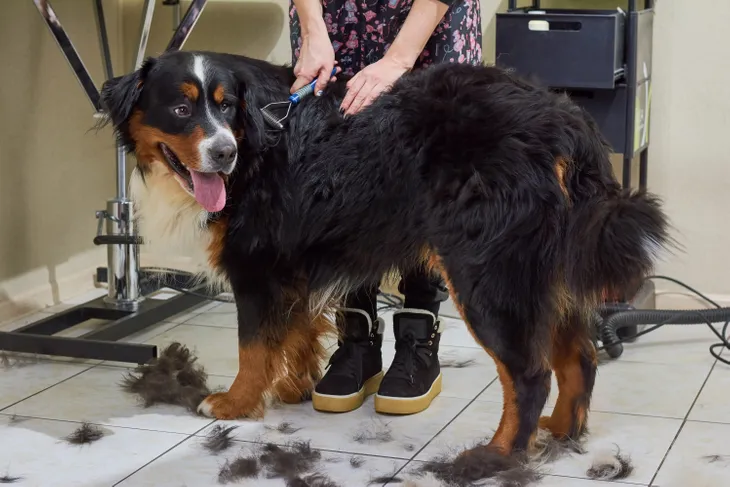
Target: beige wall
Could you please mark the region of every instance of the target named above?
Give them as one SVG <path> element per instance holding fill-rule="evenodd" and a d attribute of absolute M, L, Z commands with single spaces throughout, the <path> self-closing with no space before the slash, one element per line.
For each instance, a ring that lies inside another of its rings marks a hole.
<path fill-rule="evenodd" d="M 0 225 L 0 321 L 14 301 L 13 309 L 49 304 L 92 285 L 91 268 L 105 263 L 105 254 L 90 243 L 95 230 L 94 214 L 114 192 L 114 148 L 110 131 L 94 134 L 90 107 L 52 39 L 29 0 L 4 0 L 0 26 Z M 730 16 L 730 1 L 706 0 L 702 10 L 692 7 L 693 2 L 659 1 L 655 25 L 653 109 L 649 185 L 663 196 L 686 253 L 669 257 L 659 270 L 687 281 L 709 293 L 730 298 L 730 281 L 724 273 L 729 268 L 730 226 L 724 225 L 730 205 L 722 196 L 730 184 L 730 166 L 724 138 L 730 129 L 730 99 L 723 91 L 730 78 L 730 63 L 724 62 L 730 35 L 722 20 Z M 186 48 L 237 52 L 282 63 L 289 62 L 287 0 L 270 2 L 211 0 Z M 102 80 L 91 0 L 53 0 L 53 4 L 98 84 Z M 142 0 L 105 0 L 115 69 L 129 69 L 134 54 Z M 162 52 L 171 32 L 171 11 L 158 3 L 148 54 Z M 485 29 L 485 58 L 494 60 L 494 12 L 505 7 L 506 1 L 482 0 Z M 580 0 L 543 0 L 543 6 L 615 6 L 617 2 Z"/>
<path fill-rule="evenodd" d="M 96 261 L 104 252 L 93 248 L 91 241 L 95 231 L 94 209 L 104 208 L 104 202 L 114 191 L 114 149 L 110 131 L 97 135 L 90 130 L 94 124 L 91 107 L 32 3 L 26 0 L 5 0 L 0 18 L 0 311 L 9 308 L 3 299 L 10 295 L 22 307 L 25 293 L 43 292 L 39 298 L 46 302 L 57 300 L 64 295 L 57 283 L 76 277 L 75 286 L 90 286 L 93 282 L 88 270 L 90 261 Z M 101 80 L 101 65 L 91 1 L 55 0 L 53 5 L 77 46 L 96 80 Z M 118 35 L 116 2 L 106 2 L 112 39 Z M 30 306 L 35 306 L 35 297 L 28 296 Z M 114 45 L 113 55 L 117 56 L 120 50 Z"/>

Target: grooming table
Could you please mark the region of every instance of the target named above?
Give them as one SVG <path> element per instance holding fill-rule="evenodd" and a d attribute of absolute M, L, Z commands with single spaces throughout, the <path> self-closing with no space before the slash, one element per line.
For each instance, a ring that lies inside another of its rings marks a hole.
<path fill-rule="evenodd" d="M 97 281 L 109 283 L 107 295 L 10 332 L 0 332 L 0 350 L 90 359 L 98 359 L 143 364 L 157 356 L 157 349 L 154 345 L 126 343 L 120 340 L 201 303 L 206 300 L 205 286 L 187 274 L 161 274 L 139 271 L 139 245 L 144 242 L 136 233 L 132 201 L 127 198 L 126 155 L 124 148 L 117 145 L 116 176 L 117 196 L 107 201 L 106 210 L 97 211 L 98 229 L 94 244 L 108 247 L 108 268 L 97 269 Z M 102 115 L 100 93 L 48 0 L 31 0 L 37 8 L 87 96 L 97 117 Z M 179 0 L 164 0 L 163 5 L 172 6 L 175 31 L 167 47 L 167 51 L 180 50 L 188 38 L 206 5 L 207 0 L 193 0 L 182 19 Z M 114 77 L 102 0 L 93 0 L 105 75 L 107 79 Z M 144 59 L 156 0 L 145 0 L 134 67 L 138 70 Z M 61 337 L 56 334 L 91 319 L 109 320 L 106 324 L 79 337 Z M 161 290 L 168 287 L 196 290 L 196 294 L 181 293 L 166 299 L 159 299 Z"/>

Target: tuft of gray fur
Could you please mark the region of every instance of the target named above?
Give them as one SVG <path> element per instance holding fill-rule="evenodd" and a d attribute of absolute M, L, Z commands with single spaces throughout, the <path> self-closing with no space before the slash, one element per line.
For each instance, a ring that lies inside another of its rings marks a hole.
<path fill-rule="evenodd" d="M 529 453 L 529 461 L 534 465 L 544 465 L 555 461 L 565 456 L 576 454 L 582 455 L 586 453 L 584 448 L 582 439 L 578 441 L 573 440 L 569 438 L 556 438 L 548 431 L 543 429 L 539 429 L 534 446 L 534 450 Z"/>
<path fill-rule="evenodd" d="M 263 446 L 259 458 L 261 465 L 265 467 L 268 478 L 278 478 L 291 479 L 312 471 L 314 467 L 321 459 L 321 452 L 312 449 L 309 442 L 302 442 L 300 441 L 289 444 L 285 447 L 281 447 L 272 443 L 268 443 Z"/>
<path fill-rule="evenodd" d="M 99 440 L 105 436 L 104 430 L 98 426 L 85 422 L 79 427 L 63 439 L 70 444 L 78 445 L 89 444 Z"/>
<path fill-rule="evenodd" d="M 145 408 L 159 403 L 184 406 L 189 410 L 197 413 L 197 407 L 211 392 L 207 385 L 207 375 L 202 366 L 196 363 L 197 359 L 188 348 L 176 342 L 171 344 L 162 351 L 159 357 L 146 364 L 139 367 L 124 378 L 121 385 L 126 392 L 137 394 L 141 399 Z"/>
<path fill-rule="evenodd" d="M 28 420 L 29 419 L 28 417 L 20 416 L 16 414 L 11 415 L 8 420 L 8 425 L 13 425 L 21 423 Z"/>
<path fill-rule="evenodd" d="M 226 461 L 224 465 L 221 468 L 218 475 L 218 482 L 221 484 L 236 482 L 241 479 L 258 477 L 260 469 L 257 459 L 254 457 L 238 457 L 231 461 Z"/>
<path fill-rule="evenodd" d="M 396 475 L 397 470 L 390 474 L 375 476 L 371 477 L 367 485 L 376 485 L 389 484 L 387 485 L 393 484 L 400 483 L 404 482 L 404 479 Z"/>
<path fill-rule="evenodd" d="M 726 455 L 706 455 L 708 456 L 704 456 L 701 458 L 711 464 L 714 463 L 723 463 L 727 464 L 730 463 L 730 456 Z"/>
<path fill-rule="evenodd" d="M 291 422 L 283 422 L 275 426 L 267 425 L 266 424 L 265 428 L 272 431 L 276 431 L 282 434 L 287 435 L 292 435 L 303 428 L 297 428 L 293 426 Z"/>
<path fill-rule="evenodd" d="M 39 359 L 36 355 L 20 354 L 15 353 L 11 354 L 0 350 L 0 364 L 2 367 L 7 369 L 12 368 L 18 368 L 39 363 Z"/>
<path fill-rule="evenodd" d="M 352 437 L 353 441 L 363 444 L 386 443 L 393 441 L 393 436 L 389 424 L 375 419 L 371 424 L 363 426 L 357 430 L 355 432 Z"/>
<path fill-rule="evenodd" d="M 634 469 L 630 457 L 621 454 L 620 449 L 617 448 L 616 452 L 607 458 L 594 461 L 593 465 L 587 470 L 587 475 L 590 479 L 606 481 L 611 481 L 624 479 L 630 476 Z"/>
<path fill-rule="evenodd" d="M 287 480 L 286 487 L 339 487 L 341 486 L 330 479 L 330 478 L 322 474 L 315 473 L 304 477 L 295 477 Z"/>
<path fill-rule="evenodd" d="M 444 357 L 439 359 L 439 363 L 441 368 L 456 368 L 458 369 L 468 367 L 474 365 L 477 361 L 474 359 L 460 359 L 448 357 Z"/>
<path fill-rule="evenodd" d="M 232 446 L 234 441 L 230 433 L 238 427 L 236 426 L 229 426 L 225 427 L 221 425 L 215 425 L 208 433 L 202 444 L 205 449 L 212 453 L 216 454 L 226 450 Z"/>

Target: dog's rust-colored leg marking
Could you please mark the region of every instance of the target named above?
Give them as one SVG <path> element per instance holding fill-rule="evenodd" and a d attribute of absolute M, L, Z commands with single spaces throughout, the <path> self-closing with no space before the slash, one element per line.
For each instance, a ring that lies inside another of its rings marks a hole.
<path fill-rule="evenodd" d="M 204 415 L 226 420 L 244 417 L 255 418 L 262 418 L 264 411 L 264 394 L 271 385 L 274 375 L 273 360 L 280 355 L 278 350 L 271 347 L 259 340 L 243 346 L 239 345 L 239 368 L 236 378 L 227 392 L 215 393 L 207 397 L 201 404 L 198 409 Z"/>
<path fill-rule="evenodd" d="M 269 392 L 284 402 L 297 403 L 310 394 L 319 378 L 321 362 L 326 354 L 319 340 L 321 335 L 335 329 L 325 314 L 311 316 L 305 282 L 283 290 L 281 306 L 269 311 L 269 318 L 259 326 L 259 334 L 250 341 L 239 346 L 239 370 L 235 380 L 228 392 L 213 394 L 204 400 L 199 409 L 201 413 L 221 419 L 231 419 L 241 417 L 262 417 L 265 409 L 265 395 Z"/>
<path fill-rule="evenodd" d="M 283 403 L 294 404 L 309 398 L 317 382 L 320 378 L 322 362 L 326 356 L 326 351 L 320 340 L 321 336 L 334 330 L 334 326 L 324 313 L 310 319 L 309 313 L 301 313 L 292 319 L 291 326 L 296 327 L 287 336 L 282 345 L 282 352 L 286 360 L 286 368 L 285 375 L 274 383 L 273 391 L 274 396 L 279 398 Z"/>
<path fill-rule="evenodd" d="M 511 454 L 519 429 L 520 420 L 517 399 L 517 395 L 512 377 L 504 363 L 489 349 L 482 344 L 471 326 L 453 285 L 442 264 L 440 257 L 434 253 L 430 253 L 427 260 L 428 269 L 440 272 L 449 289 L 452 300 L 475 342 L 479 343 L 495 362 L 501 384 L 503 388 L 503 412 L 498 429 L 487 446 L 495 449 L 505 455 Z M 468 454 L 469 450 L 463 453 Z"/>
<path fill-rule="evenodd" d="M 556 374 L 559 390 L 559 394 L 556 405 L 551 416 L 540 418 L 540 427 L 547 429 L 557 438 L 564 438 L 577 439 L 586 431 L 587 418 L 597 365 L 595 348 L 588 337 L 582 336 L 580 324 L 571 323 L 565 328 L 556 329 L 553 340 L 552 361 L 552 366 Z"/>

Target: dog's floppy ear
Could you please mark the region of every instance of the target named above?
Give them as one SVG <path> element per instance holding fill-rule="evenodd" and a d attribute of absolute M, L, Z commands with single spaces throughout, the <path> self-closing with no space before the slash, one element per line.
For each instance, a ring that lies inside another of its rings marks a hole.
<path fill-rule="evenodd" d="M 248 66 L 243 65 L 235 72 L 238 84 L 238 95 L 241 105 L 238 111 L 239 123 L 243 127 L 245 142 L 256 152 L 260 152 L 273 145 L 279 140 L 276 133 L 269 128 L 266 123 L 260 109 L 272 101 L 284 101 L 288 95 L 281 94 L 280 81 L 273 76 L 260 70 L 255 70 Z"/>
<path fill-rule="evenodd" d="M 116 128 L 120 129 L 125 125 L 138 101 L 143 89 L 144 82 L 147 75 L 155 63 L 154 59 L 148 58 L 140 69 L 126 75 L 113 78 L 105 82 L 101 91 L 101 99 L 103 108 L 107 112 L 108 118 Z"/>
<path fill-rule="evenodd" d="M 245 139 L 253 151 L 259 152 L 265 149 L 269 144 L 269 139 L 267 136 L 267 128 L 266 123 L 260 110 L 262 101 L 260 95 L 256 93 L 256 86 L 245 81 L 239 81 L 238 94 L 241 104 L 239 112 L 238 110 L 239 123 L 243 126 Z"/>

